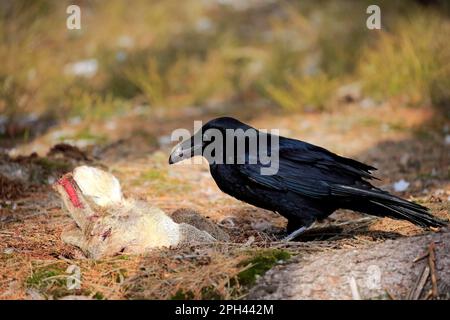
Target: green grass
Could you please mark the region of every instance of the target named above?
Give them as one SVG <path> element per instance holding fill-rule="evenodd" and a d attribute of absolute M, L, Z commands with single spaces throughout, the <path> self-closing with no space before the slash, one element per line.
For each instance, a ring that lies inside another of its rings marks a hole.
<path fill-rule="evenodd" d="M 159 182 L 167 182 L 168 177 L 167 172 L 164 171 L 160 169 L 150 169 L 141 174 L 140 179 L 145 180 L 156 180 Z"/>
<path fill-rule="evenodd" d="M 304 77 L 300 78 L 290 77 L 287 78 L 287 84 L 283 86 L 277 87 L 273 85 L 267 85 L 265 89 L 269 97 L 282 108 L 287 111 L 292 111 L 305 109 L 322 110 L 326 108 L 336 88 L 336 81 L 323 74 L 311 77 Z"/>
<path fill-rule="evenodd" d="M 59 160 L 55 160 L 47 158 L 38 158 L 35 163 L 42 167 L 42 169 L 49 173 L 55 172 L 68 171 L 70 168 L 70 164 L 64 161 Z"/>
<path fill-rule="evenodd" d="M 283 2 L 252 7 L 247 10 L 235 10 L 230 5 L 212 4 L 208 6 L 197 0 L 135 1 L 130 5 L 121 0 L 108 0 L 108 6 L 95 2 L 82 3 L 83 18 L 81 31 L 69 31 L 60 25 L 62 20 L 54 18 L 65 11 L 65 3 L 46 0 L 34 1 L 31 6 L 26 0 L 17 0 L 0 15 L 0 69 L 0 112 L 8 116 L 33 112 L 54 114 L 62 118 L 77 116 L 88 119 L 105 119 L 117 114 L 130 112 L 135 106 L 144 105 L 150 108 L 179 108 L 187 106 L 204 107 L 215 103 L 251 105 L 255 101 L 265 100 L 287 112 L 330 109 L 333 105 L 333 96 L 340 85 L 356 80 L 363 83 L 365 94 L 382 101 L 399 95 L 407 97 L 412 106 L 430 102 L 447 110 L 450 103 L 450 50 L 447 39 L 449 32 L 449 16 L 444 7 L 423 8 L 411 3 L 381 1 L 384 28 L 380 31 L 369 31 L 365 26 L 367 1 L 322 1 Z M 92 77 L 75 76 L 65 71 L 69 64 L 86 59 L 97 59 L 99 71 Z"/>
<path fill-rule="evenodd" d="M 420 11 L 411 13 L 405 18 L 399 19 L 390 32 L 381 31 L 376 38 L 375 44 L 364 49 L 359 66 L 359 75 L 363 80 L 366 92 L 380 100 L 395 96 L 402 95 L 407 97 L 411 105 L 417 105 L 426 102 L 433 102 L 438 105 L 448 103 L 450 90 L 441 84 L 450 78 L 450 48 L 448 44 L 448 35 L 450 31 L 449 21 L 435 12 Z"/>
<path fill-rule="evenodd" d="M 25 280 L 25 287 L 36 290 L 45 297 L 48 298 L 57 299 L 69 295 L 77 295 L 92 296 L 94 299 L 101 300 L 105 299 L 104 295 L 98 291 L 93 291 L 84 288 L 76 289 L 67 289 L 67 278 L 68 274 L 66 273 L 65 264 L 54 264 L 34 269 L 32 274 Z M 121 272 L 125 272 L 122 269 Z"/>
<path fill-rule="evenodd" d="M 66 173 L 72 169 L 72 164 L 66 161 L 57 159 L 51 159 L 43 157 L 41 158 L 36 158 L 33 163 L 37 166 L 31 166 L 30 177 L 29 181 L 33 183 L 44 184 L 48 183 L 48 177 Z"/>
<path fill-rule="evenodd" d="M 75 134 L 67 136 L 62 136 L 59 138 L 60 142 L 64 142 L 68 140 L 75 141 L 79 141 L 83 140 L 97 144 L 102 144 L 106 143 L 108 139 L 107 138 L 106 136 L 92 133 L 89 129 L 82 129 L 75 133 Z"/>
<path fill-rule="evenodd" d="M 25 283 L 28 288 L 32 288 L 36 289 L 39 293 L 43 294 L 47 297 L 59 298 L 67 295 L 71 295 L 75 293 L 79 293 L 81 290 L 71 290 L 67 289 L 66 283 L 67 275 L 64 268 L 63 268 L 57 264 L 35 269 L 32 274 L 26 279 Z"/>
<path fill-rule="evenodd" d="M 191 186 L 185 183 L 180 184 L 177 178 L 169 176 L 165 169 L 157 168 L 153 168 L 147 170 L 141 174 L 138 178 L 133 181 L 133 185 L 138 186 L 144 184 L 144 183 L 150 185 L 152 192 L 154 192 L 158 195 L 166 194 L 171 191 L 182 192 L 186 192 L 190 190 Z"/>

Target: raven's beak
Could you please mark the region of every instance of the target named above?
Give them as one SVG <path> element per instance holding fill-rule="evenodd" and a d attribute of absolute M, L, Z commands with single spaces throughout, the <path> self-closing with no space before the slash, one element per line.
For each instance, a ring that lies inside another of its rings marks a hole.
<path fill-rule="evenodd" d="M 169 164 L 174 164 L 181 161 L 192 157 L 197 155 L 201 155 L 202 153 L 202 143 L 201 138 L 198 144 L 195 143 L 197 139 L 193 138 L 196 136 L 192 136 L 188 139 L 183 141 L 176 146 L 173 150 L 169 158 Z"/>

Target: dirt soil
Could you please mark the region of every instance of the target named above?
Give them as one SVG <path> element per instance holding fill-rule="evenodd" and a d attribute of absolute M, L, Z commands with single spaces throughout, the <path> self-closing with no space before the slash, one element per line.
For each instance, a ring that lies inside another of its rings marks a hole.
<path fill-rule="evenodd" d="M 136 113 L 102 122 L 83 124 L 61 123 L 33 140 L 16 146 L 0 162 L 0 299 L 54 299 L 77 296 L 89 299 L 127 299 L 144 298 L 155 299 L 245 298 L 259 276 L 275 265 L 282 264 L 291 257 L 292 261 L 307 254 L 310 261 L 320 261 L 325 253 L 329 257 L 339 250 L 358 249 L 392 240 L 432 233 L 405 222 L 388 219 L 376 219 L 368 222 L 345 225 L 341 228 L 329 228 L 305 236 L 302 242 L 282 243 L 281 239 L 286 220 L 276 214 L 243 203 L 222 193 L 211 178 L 206 164 L 168 166 L 170 132 L 181 127 L 192 130 L 194 119 L 208 119 L 212 115 L 203 115 L 187 110 L 182 117 L 171 114 Z M 405 198 L 416 201 L 431 208 L 433 215 L 449 220 L 450 180 L 450 149 L 445 137 L 449 134 L 450 126 L 427 108 L 416 109 L 385 104 L 368 108 L 351 103 L 333 112 L 286 115 L 265 111 L 243 110 L 241 118 L 258 128 L 281 128 L 280 134 L 318 144 L 339 154 L 352 157 L 377 167 L 376 176 L 381 179 L 376 184 Z M 83 163 L 107 168 L 120 179 L 125 194 L 148 201 L 169 213 L 181 208 L 193 209 L 222 226 L 230 234 L 231 242 L 207 246 L 161 250 L 140 256 L 122 256 L 96 261 L 85 259 L 77 249 L 64 244 L 60 238 L 61 230 L 72 221 L 62 210 L 59 200 L 50 187 L 61 172 Z M 362 218 L 361 214 L 339 210 L 323 223 L 327 225 Z M 79 271 L 81 283 L 78 288 L 68 289 L 67 284 L 74 269 Z M 64 136 L 80 149 L 73 149 L 60 146 L 49 153 L 50 149 L 62 141 Z M 402 179 L 409 183 L 407 190 L 398 193 L 392 186 Z M 15 160 L 18 155 L 26 156 L 36 151 L 36 160 L 22 162 Z M 90 137 L 76 135 L 89 126 Z M 425 240 L 423 250 L 418 250 L 417 257 L 427 248 Z"/>

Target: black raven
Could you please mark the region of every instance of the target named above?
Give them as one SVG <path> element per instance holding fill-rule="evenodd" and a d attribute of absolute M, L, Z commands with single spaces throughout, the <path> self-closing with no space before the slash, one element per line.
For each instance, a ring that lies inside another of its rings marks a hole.
<path fill-rule="evenodd" d="M 324 219 L 340 208 L 349 209 L 372 215 L 407 220 L 422 227 L 440 227 L 446 223 L 430 215 L 427 208 L 415 203 L 404 200 L 374 186 L 366 180 L 374 179 L 370 172 L 376 168 L 351 159 L 339 156 L 323 148 L 301 141 L 279 136 L 275 136 L 255 129 L 233 118 L 221 117 L 208 122 L 189 139 L 182 142 L 175 148 L 169 159 L 170 164 L 198 155 L 204 156 L 209 160 L 211 174 L 219 188 L 224 192 L 244 202 L 279 213 L 288 219 L 287 231 L 291 233 L 290 239 L 307 229 L 314 221 Z M 278 170 L 272 174 L 262 174 L 261 169 L 269 165 L 259 160 L 255 161 L 259 156 L 264 146 L 271 161 L 276 161 L 275 166 Z M 250 151 L 250 135 L 229 135 L 234 131 L 255 132 L 266 139 L 258 138 L 256 153 Z M 235 147 L 243 141 L 245 148 Z M 223 139 L 218 139 L 218 135 L 222 134 Z M 229 144 L 230 140 L 234 140 L 234 144 Z M 273 156 L 278 155 L 278 160 Z"/>

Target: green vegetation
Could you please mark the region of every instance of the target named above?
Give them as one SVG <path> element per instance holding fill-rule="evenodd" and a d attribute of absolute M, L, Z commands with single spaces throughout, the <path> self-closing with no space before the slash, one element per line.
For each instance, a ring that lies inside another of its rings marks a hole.
<path fill-rule="evenodd" d="M 104 295 L 100 292 L 96 292 L 93 296 L 94 299 L 99 300 L 105 300 L 105 299 Z"/>
<path fill-rule="evenodd" d="M 49 267 L 36 270 L 26 281 L 27 285 L 39 288 L 45 285 L 50 282 L 54 284 L 61 285 L 65 284 L 65 279 L 61 278 L 58 278 L 58 276 L 62 276 L 65 274 L 64 270 L 56 266 L 49 266 Z"/>
<path fill-rule="evenodd" d="M 144 172 L 140 177 L 143 181 L 150 180 L 158 180 L 158 183 L 163 182 L 165 182 L 168 177 L 167 172 L 162 170 L 163 169 L 158 169 L 154 168 L 156 169 L 151 169 Z"/>
<path fill-rule="evenodd" d="M 378 100 L 384 100 L 397 96 L 407 96 L 411 106 L 429 103 L 446 108 L 449 104 L 450 48 L 447 43 L 450 26 L 448 6 L 421 7 L 414 1 L 378 1 L 382 11 L 383 30 L 378 31 L 368 30 L 365 26 L 369 1 L 322 1 L 319 7 L 315 1 L 296 1 L 271 2 L 240 8 L 233 2 L 229 4 L 191 0 L 183 1 L 135 0 L 131 6 L 124 0 L 82 3 L 82 30 L 66 30 L 64 19 L 54 19 L 65 13 L 65 2 L 44 0 L 32 1 L 18 0 L 5 7 L 0 16 L 0 59 L 4 62 L 0 67 L 0 112 L 9 116 L 30 112 L 50 113 L 63 118 L 78 116 L 89 119 L 106 118 L 142 105 L 152 108 L 195 106 L 202 107 L 219 103 L 231 103 L 246 106 L 263 99 L 287 111 L 330 109 L 337 88 L 352 81 L 358 81 L 363 85 L 364 94 Z M 95 61 L 95 71 L 88 75 L 73 73 L 74 63 Z"/>
<path fill-rule="evenodd" d="M 64 142 L 68 140 L 77 141 L 88 141 L 97 144 L 102 144 L 104 143 L 108 140 L 105 136 L 92 133 L 88 128 L 87 128 L 80 130 L 74 134 L 69 136 L 62 136 L 58 139 L 62 142 Z"/>
<path fill-rule="evenodd" d="M 32 288 L 36 289 L 39 293 L 43 294 L 47 297 L 58 298 L 68 295 L 75 294 L 80 294 L 80 290 L 69 290 L 66 285 L 67 275 L 64 268 L 57 264 L 53 264 L 48 266 L 39 268 L 33 271 L 32 275 L 27 278 L 25 283 L 28 288 Z"/>
<path fill-rule="evenodd" d="M 194 294 L 190 291 L 185 292 L 181 289 L 180 289 L 174 294 L 176 295 L 172 296 L 170 300 L 191 300 L 194 298 Z"/>
<path fill-rule="evenodd" d="M 28 288 L 34 289 L 40 294 L 47 298 L 56 299 L 70 295 L 78 295 L 91 296 L 95 299 L 100 300 L 104 300 L 105 298 L 101 292 L 88 290 L 84 288 L 76 289 L 68 289 L 67 284 L 68 275 L 66 272 L 66 264 L 55 263 L 50 265 L 39 267 L 33 270 L 32 274 L 25 280 L 25 286 Z M 121 272 L 125 272 L 122 269 Z"/>
<path fill-rule="evenodd" d="M 427 102 L 431 99 L 436 104 L 448 103 L 448 90 L 443 90 L 443 81 L 450 79 L 450 49 L 448 45 L 448 36 L 450 32 L 450 25 L 446 19 L 434 12 L 421 12 L 412 13 L 407 19 L 400 19 L 393 27 L 391 32 L 382 31 L 373 46 L 365 48 L 359 66 L 359 75 L 364 81 L 366 91 L 376 98 L 381 99 L 402 94 L 408 96 L 410 104 L 416 104 Z"/>
<path fill-rule="evenodd" d="M 282 261 L 288 260 L 291 256 L 289 252 L 283 250 L 271 249 L 257 251 L 252 253 L 252 257 L 242 262 L 239 266 L 250 266 L 242 271 L 237 275 L 238 280 L 241 285 L 248 286 L 252 285 L 258 277 L 262 275 L 278 263 Z"/>
<path fill-rule="evenodd" d="M 178 183 L 178 178 L 170 176 L 164 168 L 156 167 L 145 171 L 138 177 L 132 183 L 137 186 L 144 184 L 148 184 L 151 188 L 152 192 L 154 192 L 159 195 L 167 194 L 169 192 L 175 192 L 173 191 L 181 192 L 185 192 L 190 190 L 191 186 L 188 184 L 182 184 Z"/>

